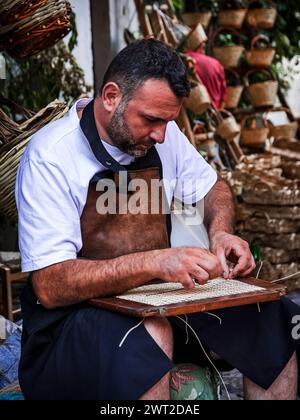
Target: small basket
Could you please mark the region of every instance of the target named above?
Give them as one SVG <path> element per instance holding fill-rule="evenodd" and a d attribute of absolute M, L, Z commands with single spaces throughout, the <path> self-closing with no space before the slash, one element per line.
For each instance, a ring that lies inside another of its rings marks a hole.
<path fill-rule="evenodd" d="M 184 103 L 185 107 L 192 111 L 195 115 L 200 115 L 207 111 L 211 104 L 211 100 L 206 88 L 202 83 L 196 81 L 192 83 L 192 87 L 191 92 L 188 98 L 185 99 Z"/>
<path fill-rule="evenodd" d="M 234 117 L 229 111 L 221 111 L 219 112 L 222 118 L 222 120 L 218 125 L 216 131 L 217 134 L 223 139 L 228 141 L 232 141 L 234 139 L 239 135 L 241 130 Z"/>
<path fill-rule="evenodd" d="M 276 52 L 275 48 L 270 48 L 270 42 L 269 38 L 263 35 L 258 35 L 254 37 L 251 43 L 251 50 L 246 53 L 246 61 L 250 67 L 262 68 L 271 66 Z M 265 48 L 259 48 L 257 45 L 259 41 L 263 41 L 265 44 Z"/>
<path fill-rule="evenodd" d="M 227 10 L 220 10 L 218 17 L 218 26 L 228 28 L 241 29 L 243 25 L 245 18 L 247 14 L 247 9 L 245 8 L 239 8 L 239 6 L 238 7 Z M 233 3 L 233 8 L 236 3 L 237 4 L 234 0 Z"/>
<path fill-rule="evenodd" d="M 290 138 L 295 138 L 298 130 L 298 123 L 295 119 L 295 118 L 290 109 L 282 107 L 283 108 L 277 109 L 276 108 L 276 112 L 279 111 L 284 111 L 287 115 L 289 119 L 290 122 L 286 124 L 276 126 L 270 121 L 268 121 L 270 130 L 270 136 L 274 137 L 276 139 L 283 138 L 281 137 Z"/>
<path fill-rule="evenodd" d="M 232 70 L 227 70 L 228 73 L 232 74 L 235 78 L 237 82 L 237 84 L 233 86 L 230 86 L 227 82 L 227 97 L 225 105 L 226 110 L 227 109 L 232 109 L 237 108 L 241 98 L 242 93 L 244 89 L 244 87 L 242 84 L 238 84 L 240 83 L 240 79 L 239 74 Z"/>
<path fill-rule="evenodd" d="M 203 12 L 201 13 L 183 13 L 182 16 L 183 22 L 188 26 L 192 27 L 192 28 L 196 27 L 199 23 L 205 28 L 203 29 L 207 29 L 210 23 L 212 16 L 212 12 Z"/>
<path fill-rule="evenodd" d="M 239 33 L 233 29 L 229 29 L 219 28 L 215 33 L 213 37 L 213 54 L 221 63 L 225 68 L 237 68 L 242 55 L 245 49 L 241 41 L 241 37 Z M 228 46 L 216 46 L 215 42 L 218 37 L 222 32 L 231 33 L 237 37 L 239 41 L 240 45 Z"/>
<path fill-rule="evenodd" d="M 207 41 L 207 37 L 202 25 L 202 24 L 199 23 L 189 34 L 186 40 L 186 45 L 187 49 L 192 51 L 197 50 L 200 46 L 202 44 Z"/>
<path fill-rule="evenodd" d="M 274 76 L 272 72 L 267 69 L 262 70 L 252 70 L 247 73 L 245 77 L 245 83 L 247 92 L 248 92 L 251 103 L 254 107 L 272 107 L 275 105 L 277 96 L 278 88 L 278 81 L 276 81 Z M 270 80 L 262 82 L 254 83 L 250 84 L 249 80 L 249 76 L 256 73 L 264 73 L 270 76 Z"/>
<path fill-rule="evenodd" d="M 267 120 L 260 114 L 254 114 L 243 119 L 242 124 L 240 143 L 243 146 L 251 148 L 251 147 L 258 148 L 264 147 L 269 134 L 269 129 Z"/>
<path fill-rule="evenodd" d="M 253 28 L 264 29 L 269 29 L 273 28 L 277 17 L 277 9 L 276 4 L 271 1 L 269 2 L 270 4 L 269 8 L 261 8 L 255 7 L 255 4 L 260 5 L 260 0 L 253 2 L 248 11 L 246 19 L 249 26 Z"/>

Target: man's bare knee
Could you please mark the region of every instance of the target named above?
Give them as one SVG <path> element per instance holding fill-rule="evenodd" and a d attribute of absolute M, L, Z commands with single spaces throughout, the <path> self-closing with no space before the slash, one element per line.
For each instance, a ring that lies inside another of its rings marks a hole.
<path fill-rule="evenodd" d="M 166 354 L 172 360 L 173 352 L 173 333 L 172 328 L 168 320 L 164 318 L 156 317 L 152 317 L 147 319 L 146 319 L 144 323 L 145 327 L 149 333 L 158 345 Z"/>

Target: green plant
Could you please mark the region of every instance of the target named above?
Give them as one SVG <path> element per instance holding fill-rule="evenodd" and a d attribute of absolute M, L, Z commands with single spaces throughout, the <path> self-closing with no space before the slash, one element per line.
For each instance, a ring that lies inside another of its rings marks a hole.
<path fill-rule="evenodd" d="M 217 41 L 217 45 L 220 46 L 234 46 L 239 44 L 239 42 L 234 35 L 230 34 L 220 34 L 218 37 Z"/>

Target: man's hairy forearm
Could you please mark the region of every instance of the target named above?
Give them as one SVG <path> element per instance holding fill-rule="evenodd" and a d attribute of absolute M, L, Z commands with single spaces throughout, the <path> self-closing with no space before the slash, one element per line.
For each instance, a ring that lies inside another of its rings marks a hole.
<path fill-rule="evenodd" d="M 235 204 L 233 195 L 231 190 L 229 186 L 226 182 L 219 178 L 219 179 L 214 188 L 210 191 L 205 200 L 205 215 L 204 222 L 209 234 L 210 238 L 212 238 L 216 232 L 220 231 L 225 232 L 232 234 L 234 233 L 235 217 Z"/>
<path fill-rule="evenodd" d="M 126 255 L 110 260 L 87 260 L 81 259 L 68 261 L 57 264 L 38 271 L 34 272 L 33 277 L 33 285 L 36 293 L 43 306 L 52 309 L 56 307 L 72 305 L 96 297 L 114 295 L 129 289 L 143 284 L 156 277 L 153 262 L 158 251 L 150 251 L 148 252 Z"/>

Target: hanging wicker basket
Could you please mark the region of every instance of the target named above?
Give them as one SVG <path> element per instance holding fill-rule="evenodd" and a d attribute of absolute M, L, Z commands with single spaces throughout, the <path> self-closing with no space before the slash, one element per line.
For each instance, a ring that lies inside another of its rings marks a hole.
<path fill-rule="evenodd" d="M 248 92 L 251 103 L 254 107 L 272 107 L 275 105 L 277 96 L 278 88 L 278 81 L 276 81 L 273 73 L 269 70 L 266 69 L 262 70 L 252 70 L 247 73 L 245 77 L 246 90 Z M 265 81 L 251 84 L 248 77 L 256 73 L 258 74 L 260 73 L 268 75 L 270 79 Z"/>
<path fill-rule="evenodd" d="M 189 34 L 186 40 L 186 45 L 187 49 L 193 51 L 197 50 L 200 46 L 202 44 L 207 41 L 207 37 L 202 25 L 203 24 L 197 24 L 197 25 Z"/>
<path fill-rule="evenodd" d="M 269 8 L 259 8 L 260 2 L 259 0 L 253 2 L 248 11 L 246 19 L 249 26 L 253 28 L 262 29 L 269 29 L 273 28 L 277 17 L 277 9 L 276 4 L 269 0 Z"/>
<path fill-rule="evenodd" d="M 183 22 L 188 26 L 192 27 L 192 28 L 196 27 L 199 23 L 205 28 L 203 29 L 207 29 L 210 23 L 212 16 L 212 12 L 203 12 L 201 13 L 183 13 L 182 16 Z"/>
<path fill-rule="evenodd" d="M 232 70 L 227 70 L 226 73 L 230 73 L 235 79 L 236 81 L 236 85 L 232 85 L 232 86 L 227 83 L 227 97 L 225 107 L 227 109 L 232 109 L 237 108 L 241 98 L 244 87 L 241 83 L 240 80 L 238 73 Z"/>
<path fill-rule="evenodd" d="M 200 115 L 207 111 L 211 104 L 211 100 L 206 88 L 202 83 L 198 82 L 193 82 L 191 92 L 188 98 L 185 99 L 184 103 L 185 107 L 192 111 L 195 115 Z"/>
<path fill-rule="evenodd" d="M 247 9 L 233 9 L 231 10 L 222 10 L 219 12 L 218 19 L 218 26 L 227 28 L 240 29 L 242 28 L 245 18 L 247 14 Z"/>
<path fill-rule="evenodd" d="M 258 148 L 264 147 L 269 134 L 269 129 L 267 120 L 260 114 L 254 114 L 244 118 L 242 122 L 241 135 L 240 140 L 240 144 L 243 146 L 251 148 L 251 147 Z"/>
<path fill-rule="evenodd" d="M 263 35 L 258 35 L 254 37 L 251 43 L 251 50 L 246 53 L 246 58 L 247 62 L 250 67 L 263 68 L 271 66 L 275 56 L 276 50 L 270 47 L 270 42 L 269 38 Z M 259 42 L 263 42 L 264 46 L 263 48 L 259 48 L 258 45 Z"/>
<path fill-rule="evenodd" d="M 71 7 L 69 2 L 65 0 L 36 0 L 31 2 L 22 0 L 17 0 L 13 1 L 7 0 L 2 0 L 0 6 L 0 50 L 6 50 L 12 57 L 22 58 L 33 55 L 52 46 L 69 33 L 71 29 L 71 24 L 70 20 L 71 14 Z"/>
<path fill-rule="evenodd" d="M 241 41 L 241 37 L 239 33 L 233 29 L 229 29 L 219 28 L 215 33 L 213 37 L 213 54 L 217 60 L 219 60 L 225 68 L 237 68 L 240 60 L 245 49 Z M 236 36 L 240 45 L 228 46 L 217 46 L 216 43 L 219 35 L 224 32 L 232 34 Z"/>
<path fill-rule="evenodd" d="M 283 108 L 276 109 L 276 112 L 281 111 L 285 112 L 288 117 L 290 122 L 289 123 L 276 126 L 270 121 L 268 121 L 270 130 L 270 136 L 274 137 L 276 139 L 283 138 L 281 137 L 288 138 L 295 138 L 298 130 L 298 123 L 295 119 L 295 118 L 290 109 L 282 107 Z"/>
<path fill-rule="evenodd" d="M 228 141 L 232 141 L 234 139 L 239 135 L 241 130 L 234 117 L 229 111 L 220 111 L 220 114 L 222 118 L 222 121 L 218 124 L 216 132 L 221 138 Z"/>

